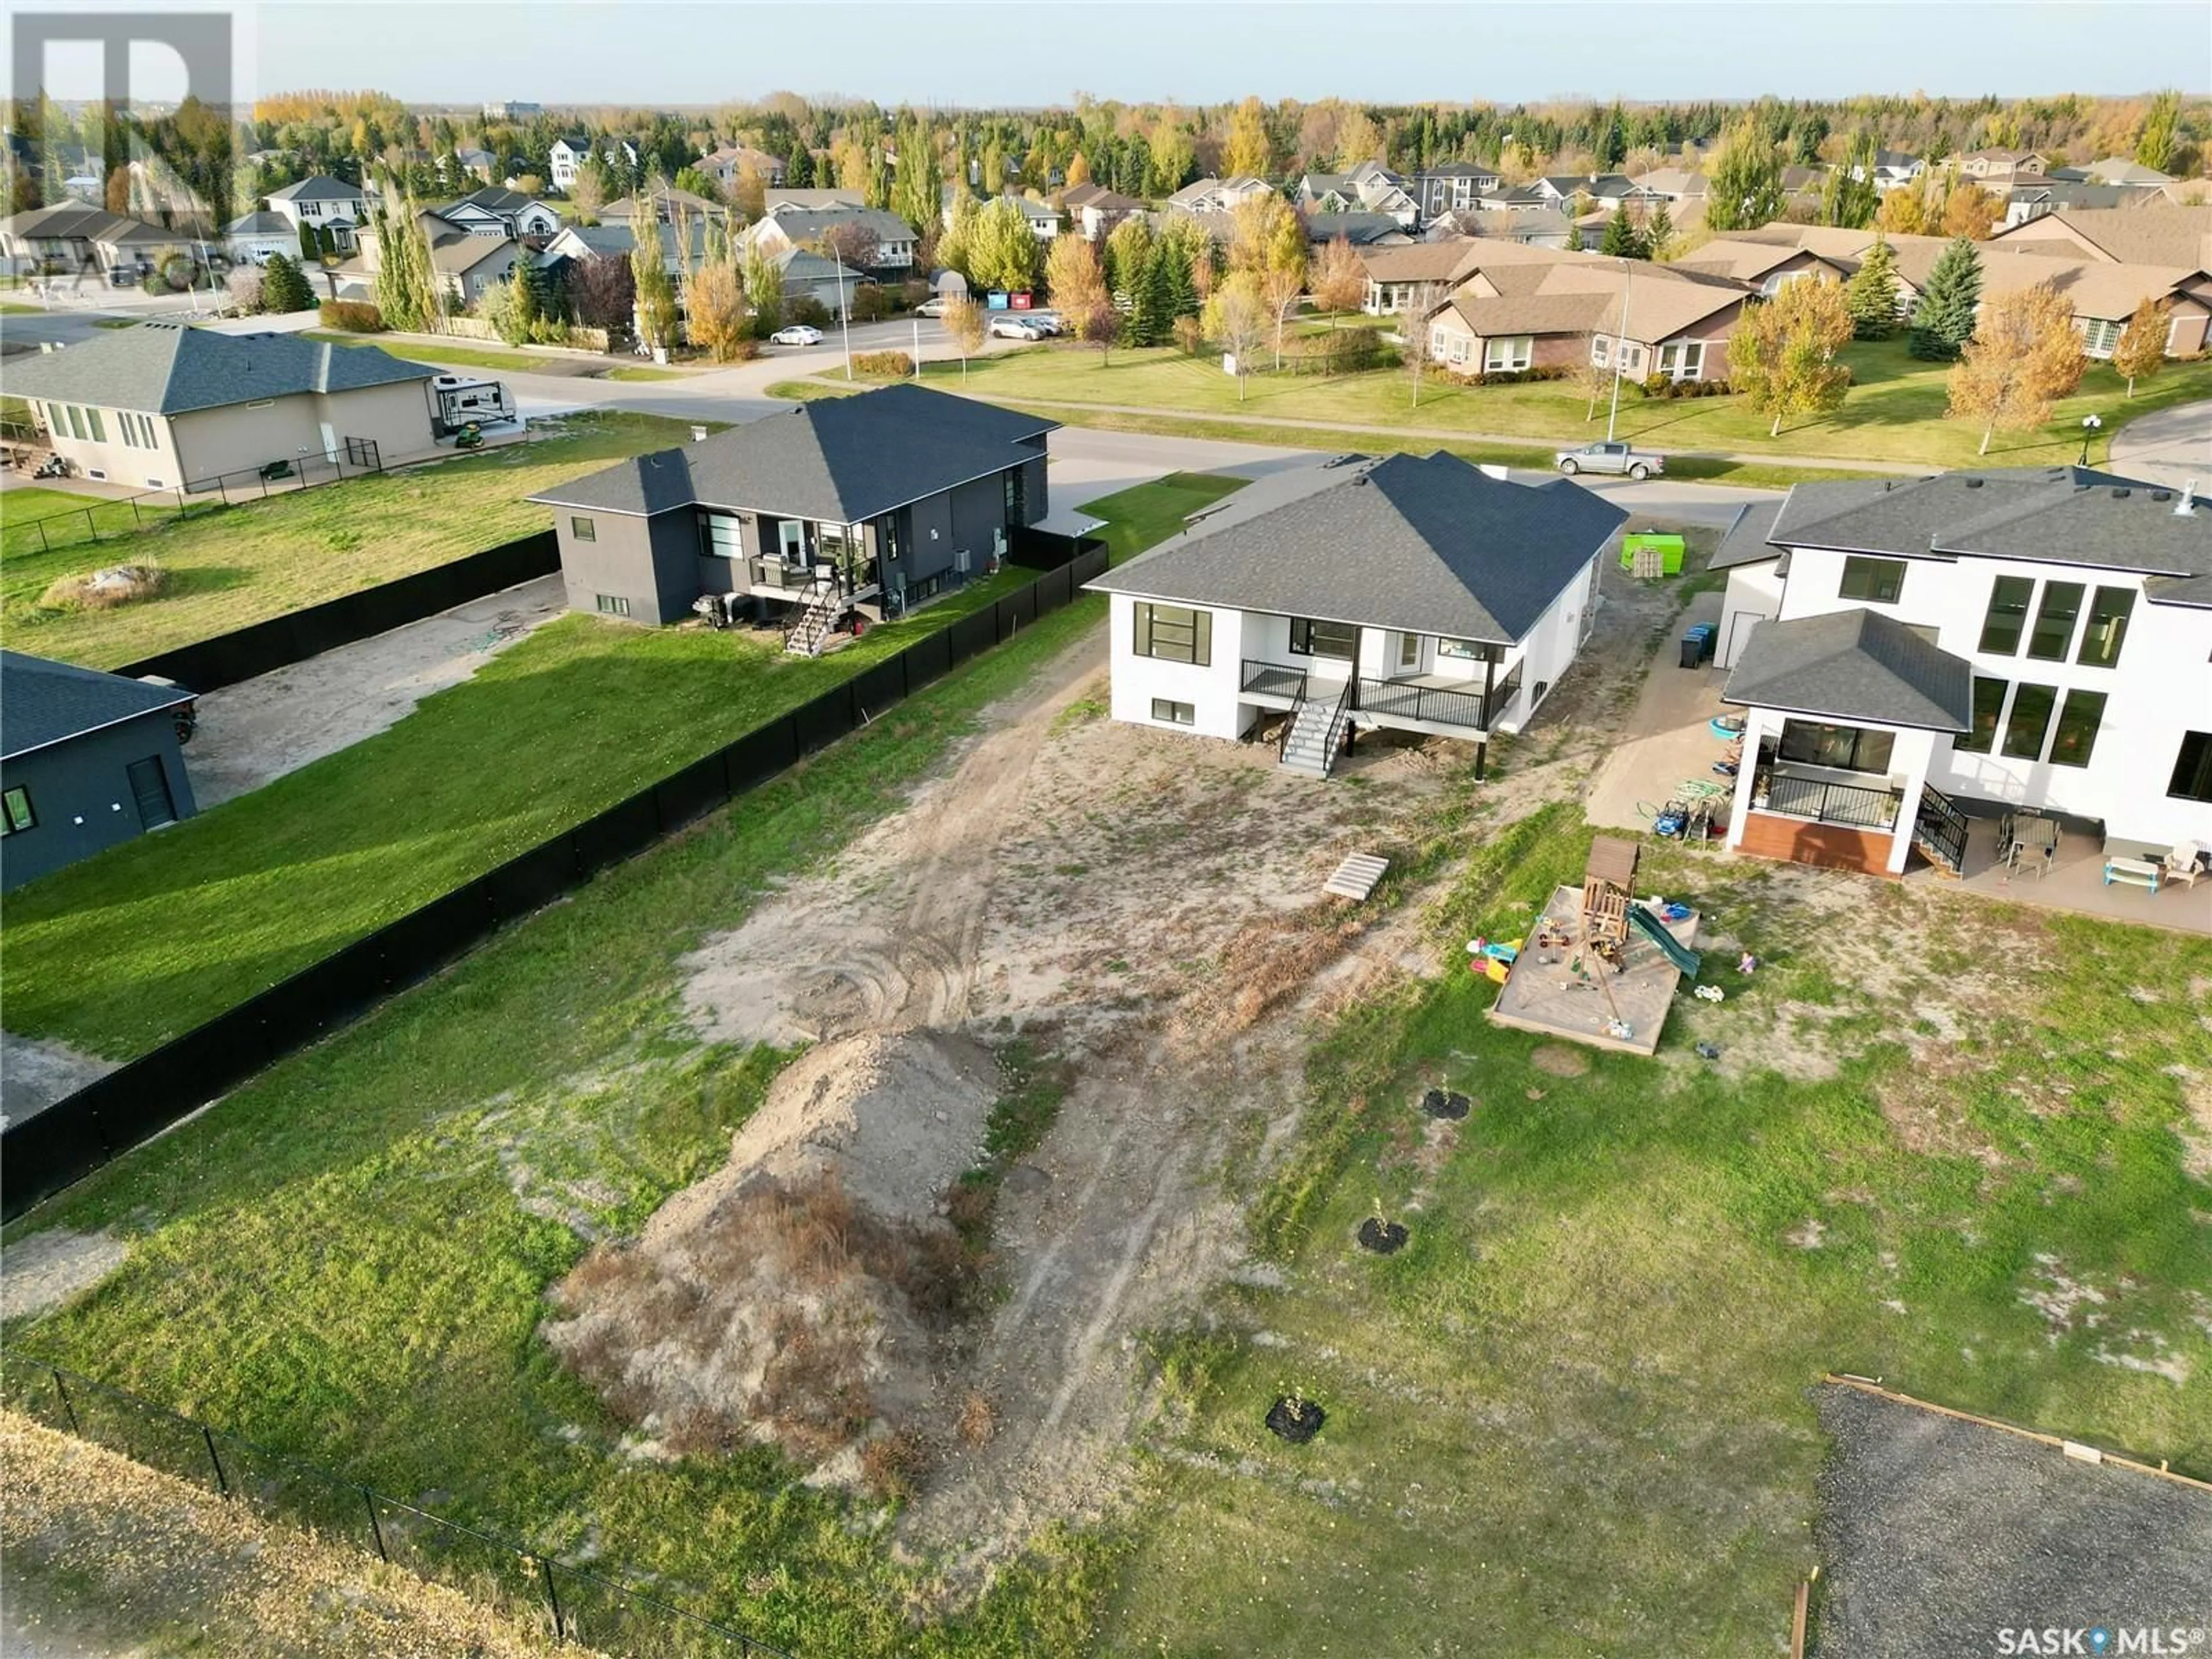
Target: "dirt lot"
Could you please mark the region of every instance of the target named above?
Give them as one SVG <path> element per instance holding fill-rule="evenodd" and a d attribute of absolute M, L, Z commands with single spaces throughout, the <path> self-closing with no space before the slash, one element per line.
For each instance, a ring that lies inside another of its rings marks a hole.
<path fill-rule="evenodd" d="M 973 1392 L 987 1398 L 996 1429 L 981 1444 L 951 1443 L 905 1523 L 910 1538 L 991 1559 L 1052 1519 L 1097 1515 L 1119 1491 L 1139 1400 L 1135 1337 L 1201 1291 L 1241 1269 L 1245 1233 L 1237 1200 L 1218 1181 L 1234 1146 L 1262 1160 L 1288 1137 L 1301 1097 L 1305 1020 L 1394 975 L 1428 970 L 1413 906 L 1378 920 L 1319 892 L 1334 863 L 1352 849 L 1403 853 L 1451 790 L 1468 787 L 1466 747 L 1370 738 L 1334 781 L 1318 784 L 1277 770 L 1270 750 L 1120 725 L 1105 718 L 1104 641 L 1096 637 L 1060 660 L 905 810 L 877 827 L 824 875 L 794 884 L 687 962 L 689 1014 L 703 1035 L 787 1043 L 912 1025 L 1024 1036 L 1067 1068 L 1070 1088 L 1046 1142 L 1005 1184 L 995 1240 L 1004 1297 L 940 1382 L 936 1421 L 951 1424 Z M 1493 811 L 1515 817 L 1573 789 L 1626 703 L 1608 685 L 1674 599 L 1620 581 L 1583 667 L 1554 693 Z"/>

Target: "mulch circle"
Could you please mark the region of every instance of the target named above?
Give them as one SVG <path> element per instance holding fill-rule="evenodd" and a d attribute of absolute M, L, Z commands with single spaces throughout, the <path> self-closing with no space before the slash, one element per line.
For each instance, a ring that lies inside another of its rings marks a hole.
<path fill-rule="evenodd" d="M 1465 1119 L 1471 1110 L 1472 1102 L 1467 1095 L 1455 1091 L 1448 1092 L 1443 1090 L 1431 1088 L 1426 1091 L 1422 1101 L 1422 1109 L 1425 1115 L 1433 1119 L 1458 1121 Z"/>
<path fill-rule="evenodd" d="M 1285 1442 L 1295 1444 L 1304 1444 L 1316 1436 L 1326 1420 L 1326 1413 L 1317 1403 L 1309 1401 L 1295 1402 L 1285 1396 L 1277 1398 L 1267 1414 L 1266 1425 L 1269 1431 Z"/>
<path fill-rule="evenodd" d="M 1370 1252 L 1383 1255 L 1394 1254 L 1408 1242 L 1408 1231 L 1402 1224 L 1386 1221 L 1370 1215 L 1361 1223 L 1357 1234 L 1358 1244 Z"/>

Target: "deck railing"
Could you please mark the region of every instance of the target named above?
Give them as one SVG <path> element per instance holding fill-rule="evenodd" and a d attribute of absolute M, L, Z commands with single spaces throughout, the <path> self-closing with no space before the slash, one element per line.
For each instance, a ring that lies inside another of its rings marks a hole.
<path fill-rule="evenodd" d="M 1778 814 L 1874 830 L 1892 831 L 1897 825 L 1904 799 L 1900 791 L 1844 784 L 1774 771 L 1757 781 L 1764 792 L 1765 805 L 1760 810 Z"/>
<path fill-rule="evenodd" d="M 1407 681 L 1361 676 L 1358 682 L 1357 707 L 1364 712 L 1439 725 L 1455 726 L 1473 731 L 1486 731 L 1485 700 L 1480 691 L 1464 691 L 1439 688 Z"/>
<path fill-rule="evenodd" d="M 1304 696 L 1308 678 L 1307 670 L 1261 659 L 1245 659 L 1242 660 L 1240 691 L 1297 700 Z"/>

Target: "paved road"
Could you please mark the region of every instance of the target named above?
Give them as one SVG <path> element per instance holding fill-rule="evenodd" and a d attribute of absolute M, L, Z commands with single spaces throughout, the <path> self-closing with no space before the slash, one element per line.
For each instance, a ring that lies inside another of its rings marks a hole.
<path fill-rule="evenodd" d="M 2194 482 L 2202 493 L 2212 495 L 2212 401 L 2203 401 L 2140 416 L 2115 435 L 2111 443 L 2109 465 L 2114 471 L 2154 483 L 2179 485 Z"/>

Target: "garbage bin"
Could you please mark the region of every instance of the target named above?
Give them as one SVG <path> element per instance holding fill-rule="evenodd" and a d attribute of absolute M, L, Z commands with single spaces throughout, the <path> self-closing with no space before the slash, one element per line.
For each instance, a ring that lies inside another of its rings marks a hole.
<path fill-rule="evenodd" d="M 1717 629 L 1714 624 L 1699 624 L 1692 630 L 1700 635 L 1701 659 L 1708 661 L 1712 659 L 1716 652 Z"/>
<path fill-rule="evenodd" d="M 1713 653 L 1715 629 L 1711 624 L 1699 623 L 1686 629 L 1681 639 L 1680 665 L 1686 669 L 1696 669 Z"/>

